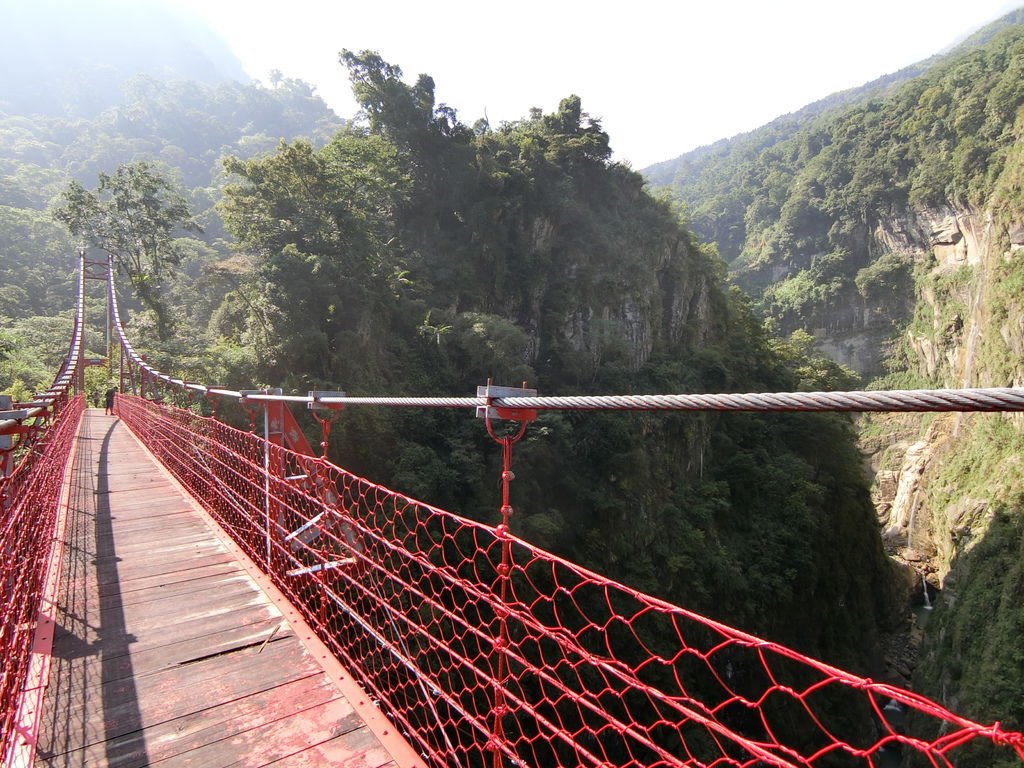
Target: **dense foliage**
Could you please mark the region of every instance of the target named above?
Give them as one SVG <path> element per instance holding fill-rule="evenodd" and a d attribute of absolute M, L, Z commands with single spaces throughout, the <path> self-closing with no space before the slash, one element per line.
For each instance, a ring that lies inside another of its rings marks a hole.
<path fill-rule="evenodd" d="M 786 345 L 768 338 L 740 294 L 723 292 L 721 264 L 684 230 L 671 206 L 646 194 L 640 175 L 610 161 L 609 138 L 571 96 L 556 111 L 497 127 L 462 124 L 452 109 L 434 104 L 432 80 L 422 75 L 412 86 L 376 54 L 343 54 L 368 122 L 340 133 L 321 150 L 297 141 L 270 156 L 226 162 L 234 177 L 221 208 L 226 226 L 252 260 L 252 272 L 213 316 L 220 350 L 245 363 L 239 370 L 297 391 L 340 388 L 355 394 L 470 393 L 489 378 L 507 385 L 527 380 L 543 392 L 748 390 L 849 385 L 839 368 L 807 358 L 808 341 Z M 544 546 L 643 589 L 854 666 L 867 664 L 876 626 L 888 617 L 888 578 L 849 427 L 845 419 L 543 414 L 516 453 L 515 530 Z M 430 501 L 488 521 L 496 515 L 496 452 L 479 424 L 459 414 L 349 411 L 336 429 L 333 450 L 341 463 Z"/>

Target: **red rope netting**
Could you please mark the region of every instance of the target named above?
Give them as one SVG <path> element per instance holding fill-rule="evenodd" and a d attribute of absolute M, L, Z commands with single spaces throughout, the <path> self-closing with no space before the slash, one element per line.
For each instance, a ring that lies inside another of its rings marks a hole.
<path fill-rule="evenodd" d="M 40 400 L 27 405 L 0 421 L 3 440 L 0 446 L 0 758 L 6 766 L 16 750 L 16 731 L 24 732 L 25 725 L 19 721 L 19 706 L 29 673 L 36 622 L 40 610 L 58 516 L 63 480 L 84 406 L 84 395 L 70 396 L 71 388 L 79 372 L 84 328 L 85 286 L 84 253 L 79 251 L 78 294 L 69 349 L 50 389 L 38 396 Z"/>
<path fill-rule="evenodd" d="M 628 588 L 535 547 L 511 534 L 505 524 L 492 528 L 388 490 L 324 461 L 267 444 L 262 438 L 179 409 L 125 395 L 118 403 L 122 418 L 273 580 L 427 761 L 435 766 L 623 766 L 954 765 L 967 750 L 989 750 L 1005 761 L 1024 758 L 1024 736 L 974 723 L 914 694 L 857 677 Z"/>
<path fill-rule="evenodd" d="M 54 404 L 55 417 L 49 412 L 35 419 L 19 442 L 17 463 L 8 479 L 0 477 L 0 719 L 0 745 L 6 750 L 12 746 L 19 698 L 28 672 L 37 612 L 39 608 L 55 530 L 65 468 L 68 463 L 75 433 L 84 407 L 84 397 L 80 395 L 65 403 L 63 395 Z"/>

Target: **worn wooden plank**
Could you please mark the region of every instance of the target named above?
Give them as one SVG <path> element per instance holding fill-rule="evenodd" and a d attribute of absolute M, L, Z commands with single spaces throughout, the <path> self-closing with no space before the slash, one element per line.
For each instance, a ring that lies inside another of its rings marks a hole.
<path fill-rule="evenodd" d="M 184 584 L 190 581 L 218 575 L 240 573 L 244 572 L 233 558 L 226 561 L 192 568 L 185 568 L 175 571 L 164 573 L 158 573 L 133 579 L 120 579 L 120 593 L 127 594 L 139 590 L 146 590 L 155 586 L 168 586 L 178 584 Z"/>
<path fill-rule="evenodd" d="M 319 668 L 303 651 L 297 638 L 291 637 L 279 642 L 271 642 L 261 655 L 251 648 L 249 653 L 231 653 L 191 663 L 180 664 L 145 675 L 134 675 L 83 687 L 75 686 L 65 694 L 63 707 L 71 722 L 85 722 L 61 739 L 66 751 L 75 750 L 207 708 L 218 703 L 236 700 L 289 682 L 319 674 Z M 103 717 L 89 717 L 100 712 Z"/>
<path fill-rule="evenodd" d="M 116 553 L 105 553 L 96 559 L 109 559 L 116 563 L 128 560 L 132 554 L 144 555 L 145 564 L 157 564 L 163 561 L 180 559 L 184 556 L 190 558 L 197 552 L 205 554 L 224 550 L 202 536 L 194 533 L 184 537 L 172 537 L 162 543 L 158 537 L 148 539 L 134 540 L 121 533 L 114 533 L 117 540 Z"/>
<path fill-rule="evenodd" d="M 310 708 L 340 697 L 337 689 L 320 674 L 289 681 L 273 688 L 164 721 L 145 728 L 143 741 L 140 737 L 141 731 L 134 731 L 82 748 L 80 756 L 84 764 L 101 764 L 110 750 L 116 749 L 119 755 L 118 768 L 139 768 L 194 751 L 212 742 L 233 736 L 241 729 L 258 727 L 295 714 L 295 701 L 302 701 Z"/>
<path fill-rule="evenodd" d="M 151 560 L 135 562 L 122 562 L 118 564 L 117 573 L 113 575 L 117 583 L 143 578 L 160 574 L 166 574 L 187 571 L 207 565 L 234 562 L 234 557 L 226 551 L 218 551 L 214 550 L 202 553 L 199 557 L 187 553 L 174 558 L 155 558 Z M 101 584 L 110 581 L 107 573 L 99 574 L 97 581 Z"/>
<path fill-rule="evenodd" d="M 343 768 L 398 768 L 398 764 L 385 752 L 386 757 L 382 763 L 377 752 L 339 756 L 334 753 L 336 739 L 312 747 L 302 752 L 282 758 L 266 765 L 270 768 L 322 768 L 326 766 L 339 766 Z"/>
<path fill-rule="evenodd" d="M 159 628 L 159 631 L 135 635 L 132 644 L 117 649 L 108 643 L 102 648 L 103 658 L 109 659 L 128 652 L 132 649 L 148 649 L 172 644 L 221 632 L 234 627 L 242 627 L 262 622 L 283 620 L 280 613 L 273 606 L 260 604 L 243 606 L 218 614 L 180 622 Z M 85 626 L 82 621 L 62 620 L 55 633 L 59 639 L 78 647 L 94 645 L 98 654 L 101 635 L 98 615 L 86 617 L 90 623 Z M 74 653 L 67 653 L 64 658 L 75 659 Z M 63 651 L 54 654 L 61 657 Z"/>
<path fill-rule="evenodd" d="M 333 738 L 299 752 L 268 763 L 276 768 L 318 768 L 324 766 L 345 766 L 345 768 L 384 768 L 395 765 L 393 758 L 367 729 L 356 729 L 339 735 Z"/>
<path fill-rule="evenodd" d="M 247 574 L 239 568 L 225 573 L 217 573 L 198 578 L 183 579 L 151 585 L 143 588 L 123 590 L 100 597 L 94 596 L 92 603 L 98 607 L 107 607 L 118 605 L 124 607 L 179 598 L 184 595 L 196 594 L 213 591 L 218 593 L 240 585 L 247 585 L 250 589 L 254 588 Z"/>
<path fill-rule="evenodd" d="M 178 511 L 164 515 L 141 519 L 109 516 L 108 530 L 104 531 L 104 538 L 116 537 L 119 545 L 127 546 L 160 540 L 160 534 L 166 535 L 169 540 L 193 537 L 209 532 L 191 513 Z"/>
<path fill-rule="evenodd" d="M 224 614 L 231 613 L 241 608 L 265 606 L 265 599 L 260 592 L 253 591 L 249 585 L 243 590 L 233 590 L 231 594 L 223 598 L 215 594 L 192 597 L 184 597 L 173 606 L 175 610 L 172 614 L 162 605 L 152 612 L 143 611 L 132 613 L 130 624 L 125 624 L 123 634 L 131 642 L 137 642 L 139 637 L 147 633 L 159 635 L 180 623 L 203 622 Z M 101 621 L 107 624 L 115 634 L 121 631 L 118 625 L 124 623 L 125 612 L 116 607 L 102 612 Z"/>
<path fill-rule="evenodd" d="M 78 448 L 77 476 L 70 494 L 62 591 L 36 766 L 251 765 L 315 765 L 388 766 L 394 761 L 281 615 L 187 501 L 117 420 L 90 412 Z"/>
<path fill-rule="evenodd" d="M 338 698 L 299 711 L 300 716 L 287 716 L 262 724 L 237 728 L 195 749 L 168 759 L 161 764 L 161 768 L 194 768 L 200 766 L 204 768 L 257 768 L 332 740 L 336 736 L 362 727 L 361 719 L 344 699 Z M 325 765 L 343 764 L 337 761 Z M 346 758 L 354 757 L 350 751 Z"/>
<path fill-rule="evenodd" d="M 183 506 L 180 498 L 168 498 L 161 496 L 153 499 L 146 507 L 130 509 L 118 508 L 111 511 L 111 523 L 116 527 L 124 527 L 136 525 L 154 525 L 167 521 L 171 521 L 178 525 L 196 525 L 201 523 L 195 519 L 193 510 L 187 506 Z M 160 488 L 161 494 L 168 494 L 172 491 L 166 490 L 162 484 Z"/>
<path fill-rule="evenodd" d="M 101 572 L 108 571 L 122 577 L 122 572 L 132 578 L 141 575 L 160 572 L 167 564 L 182 563 L 193 563 L 196 557 L 214 556 L 223 552 L 223 548 L 208 542 L 194 542 L 182 544 L 169 543 L 165 548 L 125 546 L 122 550 L 119 546 L 116 553 L 107 551 L 98 553 L 94 559 Z"/>
<path fill-rule="evenodd" d="M 186 663 L 204 656 L 221 653 L 236 648 L 261 645 L 265 642 L 275 642 L 294 636 L 294 632 L 280 616 L 237 626 L 233 624 L 219 631 L 193 635 L 168 643 L 156 641 L 152 644 L 134 643 L 128 646 L 123 654 L 115 656 L 104 653 L 102 659 L 99 653 L 88 655 L 80 666 L 87 685 L 97 685 L 128 676 L 138 677 Z"/>
<path fill-rule="evenodd" d="M 183 505 L 181 498 L 158 497 L 151 500 L 147 507 L 116 511 L 112 516 L 112 520 L 129 522 L 134 521 L 151 521 L 173 517 L 192 518 L 190 507 Z"/>

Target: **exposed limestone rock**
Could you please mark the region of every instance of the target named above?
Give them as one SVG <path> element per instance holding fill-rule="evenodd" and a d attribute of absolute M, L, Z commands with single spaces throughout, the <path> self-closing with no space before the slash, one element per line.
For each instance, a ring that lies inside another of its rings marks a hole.
<path fill-rule="evenodd" d="M 910 445 L 905 454 L 896 482 L 896 490 L 891 503 L 888 516 L 888 524 L 883 535 L 887 541 L 901 540 L 908 547 L 915 546 L 919 549 L 927 549 L 923 544 L 928 539 L 927 526 L 918 514 L 920 503 L 920 489 L 921 479 L 938 446 L 935 429 L 930 429 L 927 437 Z"/>
<path fill-rule="evenodd" d="M 935 246 L 942 245 L 956 245 L 963 239 L 963 235 L 960 229 L 955 216 L 949 215 L 941 222 L 938 230 L 932 232 L 930 236 L 931 244 Z"/>
<path fill-rule="evenodd" d="M 940 265 L 947 268 L 960 266 L 968 263 L 967 243 L 964 239 L 955 244 L 947 244 L 941 243 L 933 245 L 933 252 Z"/>
<path fill-rule="evenodd" d="M 875 477 L 877 492 L 877 504 L 886 506 L 887 511 L 891 511 L 893 505 L 893 501 L 896 497 L 900 478 L 902 475 L 901 471 L 891 470 L 880 470 Z M 887 526 L 892 518 L 892 514 L 886 514 L 885 519 Z"/>
<path fill-rule="evenodd" d="M 1009 228 L 1008 236 L 1011 246 L 1024 246 L 1024 223 L 1017 223 Z"/>
<path fill-rule="evenodd" d="M 938 366 L 939 356 L 937 347 L 929 338 L 908 332 L 908 339 L 910 347 L 915 353 L 919 362 L 919 367 L 928 378 L 934 378 L 938 370 Z"/>
<path fill-rule="evenodd" d="M 856 331 L 844 333 L 837 332 L 829 333 L 827 329 L 820 328 L 813 331 L 819 351 L 831 359 L 856 371 L 864 371 L 877 369 L 886 353 L 885 345 L 879 343 L 878 334 L 870 331 Z"/>
<path fill-rule="evenodd" d="M 651 270 L 639 269 L 624 274 L 614 262 L 598 266 L 595 259 L 584 253 L 567 260 L 564 274 L 554 278 L 561 283 L 571 283 L 575 289 L 573 302 L 563 308 L 556 320 L 557 336 L 593 365 L 615 358 L 625 361 L 636 370 L 648 361 L 654 349 L 661 341 L 673 346 L 683 341 L 687 334 L 699 336 L 694 340 L 700 342 L 713 332 L 713 324 L 709 321 L 711 288 L 705 273 L 687 273 L 684 251 L 674 247 L 667 247 L 652 260 Z M 520 324 L 534 333 L 531 338 L 538 338 L 542 321 L 550 319 L 553 313 L 544 310 L 545 296 L 541 289 L 531 303 L 528 317 L 520 317 Z M 553 235 L 549 225 L 534 225 L 534 243 L 541 249 Z M 530 349 L 532 362 L 546 353 L 535 340 Z"/>
<path fill-rule="evenodd" d="M 932 274 L 952 276 L 946 296 L 939 296 L 925 284 L 918 298 L 920 304 L 931 308 L 932 331 L 908 331 L 906 338 L 922 374 L 947 386 L 1004 386 L 1024 383 L 1024 296 L 1017 302 L 1000 299 L 1001 323 L 991 324 L 993 282 L 996 266 L 1020 257 L 1012 249 L 1008 252 L 991 215 L 979 210 L 907 211 L 892 220 L 881 222 L 875 232 L 878 246 L 913 253 L 918 261 L 934 255 Z M 929 582 L 949 600 L 955 599 L 952 587 L 954 562 L 977 542 L 989 524 L 991 500 L 981 496 L 959 495 L 956 486 L 948 489 L 949 502 L 942 508 L 932 508 L 936 498 L 947 498 L 945 490 L 926 499 L 929 479 L 939 473 L 946 450 L 955 451 L 964 419 L 962 415 L 933 417 L 925 436 L 902 443 L 889 442 L 886 467 L 873 458 L 869 466 L 874 474 L 873 498 L 889 551 L 929 573 Z M 1011 381 L 997 378 L 980 354 L 987 334 L 995 337 L 1018 363 Z M 1024 239 L 1024 224 L 1009 227 L 1011 244 Z M 880 449 L 877 436 L 864 443 L 864 449 L 875 455 Z M 958 271 L 966 264 L 974 270 L 965 283 Z M 950 311 L 950 300 L 962 309 Z M 1018 471 L 1007 468 L 1006 477 Z"/>

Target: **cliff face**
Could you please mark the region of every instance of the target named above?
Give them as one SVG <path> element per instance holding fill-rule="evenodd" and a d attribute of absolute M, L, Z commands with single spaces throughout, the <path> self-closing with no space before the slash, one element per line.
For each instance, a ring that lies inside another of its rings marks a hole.
<path fill-rule="evenodd" d="M 998 717 L 1019 727 L 1023 716 L 1024 667 L 1019 658 L 1019 629 L 1024 625 L 1022 559 L 1024 539 L 1021 468 L 1024 445 L 1024 422 L 1018 414 L 947 414 L 924 416 L 879 416 L 863 420 L 862 442 L 875 478 L 873 494 L 888 552 L 927 581 L 908 580 L 916 604 L 935 603 L 924 628 L 921 655 L 913 676 L 913 684 L 957 710 L 979 717 Z M 1024 230 L 1002 207 L 916 210 L 880 224 L 876 232 L 879 246 L 913 255 L 918 305 L 902 338 L 902 352 L 913 382 L 950 387 L 1021 386 L 1024 380 Z"/>
<path fill-rule="evenodd" d="M 800 328 L 812 333 L 821 353 L 870 380 L 884 373 L 886 360 L 892 356 L 894 331 L 909 323 L 912 329 L 896 343 L 907 343 L 916 360 L 913 366 L 923 377 L 969 385 L 983 321 L 985 278 L 995 256 L 1008 258 L 1021 246 L 1022 228 L 999 231 L 990 211 L 968 205 L 956 206 L 948 204 L 938 207 L 902 206 L 878 217 L 871 228 L 860 226 L 865 231 L 842 264 L 848 278 L 824 300 L 808 301 L 800 313 L 786 311 L 785 283 L 794 282 L 828 255 L 820 253 L 736 274 L 739 281 L 765 293 L 783 311 L 774 313 L 778 331 L 785 336 Z M 884 269 L 904 268 L 909 279 L 885 279 Z M 999 330 L 1008 344 L 1014 339 L 1010 327 Z"/>
<path fill-rule="evenodd" d="M 610 359 L 618 359 L 634 371 L 646 364 L 655 350 L 674 350 L 685 344 L 706 340 L 714 325 L 711 320 L 711 295 L 716 279 L 713 262 L 700 254 L 693 242 L 670 231 L 653 232 L 652 242 L 633 242 L 621 237 L 614 245 L 597 244 L 584 250 L 571 243 L 572 235 L 546 217 L 524 227 L 532 233 L 530 262 L 548 266 L 529 277 L 524 299 L 505 307 L 503 312 L 526 330 L 531 340 L 524 356 L 531 366 L 542 367 L 545 356 L 561 348 L 569 349 L 592 369 Z M 512 286 L 517 276 L 503 275 L 500 282 Z M 494 295 L 494 287 L 482 294 Z"/>
<path fill-rule="evenodd" d="M 991 277 L 1015 266 L 1023 244 L 1010 242 L 1003 249 L 990 212 L 947 209 L 911 210 L 898 217 L 880 222 L 875 233 L 880 248 L 911 255 L 915 265 L 918 302 L 915 312 L 901 340 L 906 361 L 917 380 L 947 387 L 1017 385 L 1018 371 L 995 371 L 978 360 L 979 343 L 993 334 L 1013 347 L 1022 340 L 1019 328 L 993 318 L 994 294 L 1003 292 Z M 875 500 L 886 537 L 894 544 L 901 543 L 913 551 L 911 560 L 922 553 L 934 561 L 937 581 L 949 572 L 951 553 L 940 551 L 942 536 L 936 536 L 929 521 L 931 510 L 919 515 L 924 478 L 945 450 L 954 450 L 966 417 L 941 415 L 928 417 L 874 417 L 863 444 L 875 471 Z"/>

